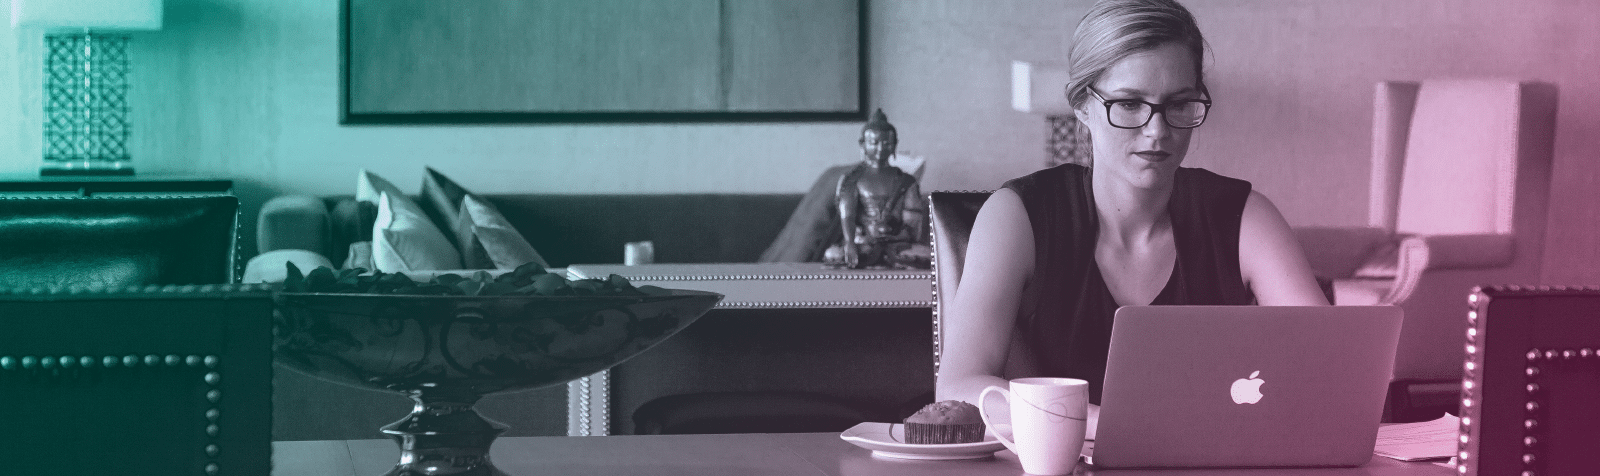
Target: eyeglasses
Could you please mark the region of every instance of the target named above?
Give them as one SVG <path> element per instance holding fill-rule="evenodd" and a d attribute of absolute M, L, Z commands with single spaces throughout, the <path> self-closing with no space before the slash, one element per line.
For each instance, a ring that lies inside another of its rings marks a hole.
<path fill-rule="evenodd" d="M 1146 125 L 1155 113 L 1160 112 L 1168 126 L 1179 129 L 1189 129 L 1197 127 L 1203 123 L 1207 115 L 1211 102 L 1203 99 L 1180 100 L 1161 104 L 1152 103 L 1137 99 L 1121 99 L 1107 100 L 1091 87 L 1086 89 L 1106 106 L 1108 122 L 1114 127 L 1126 129 L 1139 129 Z"/>

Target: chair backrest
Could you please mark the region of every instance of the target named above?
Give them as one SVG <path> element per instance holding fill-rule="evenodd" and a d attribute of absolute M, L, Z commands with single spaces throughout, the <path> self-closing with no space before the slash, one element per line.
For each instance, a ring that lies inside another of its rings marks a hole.
<path fill-rule="evenodd" d="M 236 282 L 239 270 L 237 258 L 239 198 L 227 195 L 194 196 L 91 198 L 0 198 L 0 288 L 98 287 L 112 289 L 134 286 L 178 284 L 220 284 Z"/>
<path fill-rule="evenodd" d="M 943 347 L 943 319 L 957 291 L 964 267 L 964 259 L 973 226 L 978 213 L 992 192 L 958 191 L 936 191 L 929 194 L 931 240 L 934 253 L 932 271 L 934 282 L 933 341 L 935 374 L 937 378 L 939 362 Z M 1032 353 L 1019 333 L 1013 332 L 1002 374 L 1006 378 L 1038 376 L 1038 364 L 1031 359 Z"/>
<path fill-rule="evenodd" d="M 968 242 L 977 214 L 992 192 L 956 191 L 934 191 L 929 194 L 930 225 L 931 241 L 933 250 L 932 273 L 934 282 L 933 339 L 935 373 L 937 377 L 939 361 L 943 346 L 942 317 L 950 305 L 960 281 Z"/>
<path fill-rule="evenodd" d="M 67 475 L 90 474 L 268 474 L 270 470 L 273 302 L 266 285 L 232 285 L 162 286 L 148 290 L 107 292 L 35 293 L 28 289 L 0 291 L 0 395 L 1 447 L 7 456 L 7 474 Z"/>
<path fill-rule="evenodd" d="M 1554 97 L 1544 100 L 1531 84 L 1508 80 L 1480 80 L 1463 79 L 1414 82 L 1385 82 L 1378 85 L 1375 121 L 1372 213 L 1373 224 L 1403 233 L 1430 235 L 1523 233 L 1514 211 L 1521 207 L 1542 218 L 1553 138 Z M 1528 186 L 1543 176 L 1543 186 Z M 1526 225 L 1542 229 L 1542 223 Z"/>
<path fill-rule="evenodd" d="M 1592 474 L 1594 442 L 1600 441 L 1600 414 L 1594 398 L 1600 387 L 1600 287 L 1540 287 L 1498 286 L 1476 290 L 1467 317 L 1470 331 L 1464 335 L 1465 372 L 1458 415 L 1462 415 L 1461 436 L 1458 441 L 1460 473 L 1471 475 L 1529 474 Z"/>

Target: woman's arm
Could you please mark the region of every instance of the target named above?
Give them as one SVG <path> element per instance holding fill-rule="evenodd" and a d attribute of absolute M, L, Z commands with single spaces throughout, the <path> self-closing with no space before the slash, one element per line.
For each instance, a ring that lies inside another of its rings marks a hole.
<path fill-rule="evenodd" d="M 977 405 L 980 392 L 989 385 L 1007 386 L 1007 381 L 1001 377 L 1021 301 L 1022 289 L 1033 270 L 1034 243 L 1031 225 L 1020 197 L 1008 189 L 1002 189 L 991 195 L 977 215 L 966 253 L 964 270 L 951 304 L 942 317 L 943 344 L 936 388 L 936 400 L 961 400 Z"/>
<path fill-rule="evenodd" d="M 1250 287 L 1260 304 L 1269 306 L 1310 305 L 1329 305 L 1326 296 L 1316 282 L 1309 264 L 1299 243 L 1286 221 L 1269 199 L 1256 191 L 1252 191 L 1246 202 L 1243 212 L 1240 233 L 1239 251 L 1241 271 L 1246 285 Z"/>

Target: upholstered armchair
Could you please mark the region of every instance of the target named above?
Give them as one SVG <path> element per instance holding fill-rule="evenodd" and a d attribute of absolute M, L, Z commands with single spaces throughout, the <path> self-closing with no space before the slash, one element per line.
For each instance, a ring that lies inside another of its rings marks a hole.
<path fill-rule="evenodd" d="M 215 284 L 236 282 L 238 274 L 237 245 L 239 198 L 228 195 L 190 196 L 29 198 L 0 198 L 0 288 L 30 288 L 53 289 L 85 288 L 118 289 L 130 286 L 160 285 Z"/>
<path fill-rule="evenodd" d="M 1389 419 L 1401 421 L 1431 418 L 1454 405 L 1460 377 L 1466 300 L 1473 286 L 1512 282 L 1537 282 L 1542 255 L 1553 143 L 1556 93 L 1552 85 L 1507 80 L 1432 80 L 1417 82 L 1381 82 L 1376 89 L 1368 226 L 1364 228 L 1301 228 L 1296 231 L 1319 278 L 1332 279 L 1336 305 L 1393 304 L 1403 307 L 1406 315 L 1396 364 Z"/>
<path fill-rule="evenodd" d="M 237 275 L 238 198 L 225 195 L 187 196 L 0 198 L 0 329 L 0 421 L 6 426 L 0 437 L 8 474 L 266 474 L 270 471 L 271 322 L 272 302 L 267 288 L 234 285 Z"/>
<path fill-rule="evenodd" d="M 5 423 L 0 439 L 7 474 L 52 475 L 127 474 L 211 475 L 222 474 L 267 475 L 270 469 L 272 299 L 265 285 L 210 284 L 206 285 L 131 286 L 125 288 L 50 292 L 42 289 L 0 289 L 0 421 Z"/>

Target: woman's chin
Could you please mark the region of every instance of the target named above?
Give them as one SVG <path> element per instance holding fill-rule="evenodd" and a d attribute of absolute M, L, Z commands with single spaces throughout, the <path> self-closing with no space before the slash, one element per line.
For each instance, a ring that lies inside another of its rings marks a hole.
<path fill-rule="evenodd" d="M 1173 182 L 1176 168 L 1175 164 L 1158 163 L 1131 171 L 1126 176 L 1130 185 L 1143 189 L 1154 189 L 1170 187 Z"/>

